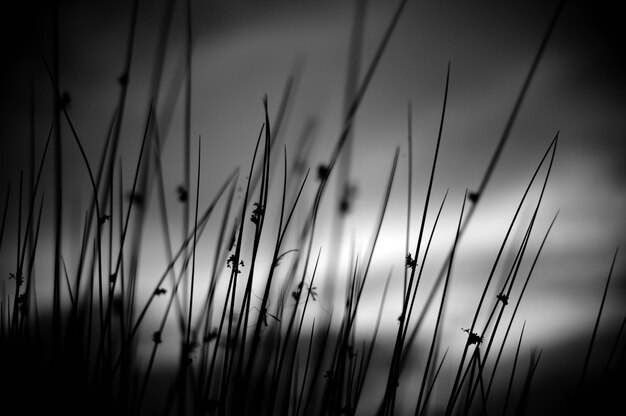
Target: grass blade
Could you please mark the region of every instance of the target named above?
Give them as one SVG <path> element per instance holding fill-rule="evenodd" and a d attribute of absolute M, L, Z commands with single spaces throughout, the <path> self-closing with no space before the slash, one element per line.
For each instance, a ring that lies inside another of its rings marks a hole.
<path fill-rule="evenodd" d="M 603 310 L 609 286 L 616 260 L 619 249 L 618 247 L 615 252 L 613 258 L 603 294 L 602 300 L 600 306 L 597 316 L 593 331 L 587 351 L 581 374 L 578 382 L 577 389 L 577 394 L 580 394 L 585 378 L 587 372 L 592 350 L 594 345 L 596 336 Z"/>

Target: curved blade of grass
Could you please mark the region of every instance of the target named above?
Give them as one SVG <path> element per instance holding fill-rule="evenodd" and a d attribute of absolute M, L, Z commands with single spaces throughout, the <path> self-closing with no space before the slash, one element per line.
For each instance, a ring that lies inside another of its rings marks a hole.
<path fill-rule="evenodd" d="M 505 398 L 502 411 L 502 414 L 506 414 L 506 410 L 508 406 L 509 401 L 513 383 L 517 364 L 518 362 L 519 353 L 523 337 L 526 322 L 524 322 L 521 332 L 513 362 L 513 365 Z"/>
<path fill-rule="evenodd" d="M 527 406 L 532 380 L 542 354 L 543 349 L 537 353 L 534 349 L 531 353 L 531 355 L 528 373 L 526 378 L 524 384 L 520 399 L 516 408 L 516 416 L 518 415 L 521 416 L 525 414 Z"/>
<path fill-rule="evenodd" d="M 37 305 L 34 287 L 35 287 L 35 282 L 33 270 L 36 256 L 39 238 L 39 234 L 44 202 L 43 194 L 42 196 L 39 207 L 36 227 L 34 233 L 31 248 L 32 250 L 28 267 L 28 273 L 30 277 L 27 281 L 26 286 L 24 307 L 27 312 L 22 315 L 20 333 L 23 333 L 29 313 L 29 307 L 32 302 L 35 306 L 35 314 L 37 321 L 38 319 Z M 35 333 L 39 333 L 38 329 Z"/>
<path fill-rule="evenodd" d="M 100 211 L 100 206 L 98 194 L 98 187 L 90 164 L 78 134 L 67 111 L 67 106 L 61 106 L 61 109 L 69 126 L 82 158 L 87 170 L 92 188 L 95 208 L 98 220 L 103 218 Z M 55 91 L 57 99 L 61 102 L 62 98 L 58 83 L 58 78 L 53 73 L 44 58 L 44 64 Z M 136 24 L 138 3 L 138 0 L 134 1 L 131 35 L 130 46 L 128 54 L 129 61 L 132 54 L 132 39 L 134 35 L 134 28 Z M 146 124 L 146 133 L 142 142 L 142 150 L 140 153 L 140 160 L 148 130 L 152 111 L 152 105 L 148 114 L 148 120 Z M 118 121 L 115 128 L 119 130 L 123 111 L 121 107 L 118 117 L 114 118 Z M 99 227 L 97 227 L 98 233 L 98 240 L 100 240 L 100 234 Z M 114 136 L 120 136 L 118 130 Z M 113 146 L 115 146 L 115 140 Z M 100 257 L 100 253 L 97 255 Z"/>
<path fill-rule="evenodd" d="M 626 315 L 623 319 L 619 329 L 614 343 L 611 349 L 604 372 L 604 378 L 606 379 L 609 373 L 611 363 L 612 363 L 614 355 L 619 344 L 619 342 L 625 326 L 626 326 Z"/>
<path fill-rule="evenodd" d="M 309 344 L 302 382 L 301 389 L 296 401 L 296 406 L 294 416 L 299 416 L 300 409 L 304 395 L 304 391 L 306 384 L 310 361 L 313 342 L 313 338 L 315 333 L 315 320 L 314 318 L 310 334 Z"/>
<path fill-rule="evenodd" d="M 493 366 L 492 372 L 486 394 L 488 397 L 492 384 L 500 359 L 513 322 L 526 289 L 538 260 L 541 253 L 553 226 L 558 216 L 558 212 L 553 218 L 544 236 L 535 256 L 532 264 L 518 298 L 514 309 L 509 320 L 508 326 L 503 338 L 498 355 Z"/>
<path fill-rule="evenodd" d="M 428 402 L 434 388 L 434 386 L 437 380 L 448 352 L 450 348 L 446 348 L 446 351 L 445 351 L 437 369 L 433 377 L 428 390 L 424 398 L 424 403 L 421 411 L 419 415 L 422 416 L 428 408 Z"/>
<path fill-rule="evenodd" d="M 615 251 L 612 261 L 609 273 L 607 279 L 602 299 L 594 327 L 593 331 L 587 351 L 581 374 L 578 382 L 577 389 L 577 394 L 580 394 L 588 368 L 589 362 L 591 357 L 591 353 L 594 345 L 596 336 L 603 310 L 610 282 L 612 276 L 615 263 L 619 249 L 619 246 Z"/>
<path fill-rule="evenodd" d="M 27 236 L 32 231 L 31 227 L 32 221 L 32 216 L 34 215 L 35 201 L 36 194 L 38 191 L 40 181 L 43 170 L 43 168 L 50 142 L 52 138 L 52 134 L 54 126 L 54 121 L 51 125 L 46 142 L 40 161 L 38 169 L 37 174 L 36 180 L 31 185 L 32 190 L 31 191 L 29 209 L 27 220 L 27 227 L 25 233 Z M 27 243 L 30 239 L 25 237 L 22 250 L 22 256 L 20 263 L 23 267 L 26 250 Z M 1 245 L 1 234 L 0 236 L 0 247 Z M 4 217 L 3 218 L 3 224 L 4 222 Z"/>

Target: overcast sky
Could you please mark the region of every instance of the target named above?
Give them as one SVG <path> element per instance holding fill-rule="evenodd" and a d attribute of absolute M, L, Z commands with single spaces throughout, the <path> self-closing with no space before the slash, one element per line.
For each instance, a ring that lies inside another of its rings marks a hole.
<path fill-rule="evenodd" d="M 613 2 L 567 1 L 486 194 L 462 243 L 451 290 L 460 306 L 449 313 L 454 326 L 468 325 L 461 318 L 475 306 L 474 288 L 483 281 L 524 189 L 551 139 L 560 131 L 558 151 L 532 245 L 533 253 L 552 216 L 560 209 L 560 215 L 537 270 L 526 311 L 531 342 L 568 336 L 591 327 L 614 249 L 625 242 L 626 182 L 626 99 L 624 30 Z M 355 234 L 357 249 L 364 250 L 376 217 L 396 146 L 400 146 L 400 159 L 378 251 L 372 290 L 374 302 L 390 266 L 402 270 L 406 202 L 407 148 L 407 103 L 412 101 L 414 134 L 415 182 L 413 225 L 419 218 L 439 124 L 447 63 L 451 63 L 450 89 L 433 197 L 437 206 L 446 190 L 450 192 L 432 262 L 443 256 L 451 240 L 464 190 L 477 188 L 557 2 L 531 1 L 423 2 L 409 1 L 357 115 L 351 178 L 358 192 L 346 228 L 346 241 Z M 203 139 L 201 200 L 207 203 L 235 166 L 247 171 L 263 117 L 262 96 L 268 94 L 270 115 L 275 115 L 289 74 L 299 71 L 284 137 L 289 157 L 296 155 L 298 141 L 308 120 L 315 120 L 314 142 L 308 154 L 311 168 L 327 161 L 341 128 L 348 49 L 354 1 L 193 2 L 193 44 L 191 137 L 194 149 L 199 135 Z M 66 1 L 60 7 L 60 87 L 73 97 L 70 112 L 91 161 L 97 161 L 116 102 L 130 18 L 128 1 Z M 2 114 L 0 150 L 2 196 L 10 180 L 15 191 L 20 169 L 27 169 L 31 81 L 35 92 L 36 155 L 40 155 L 52 119 L 50 87 L 41 58 L 50 59 L 49 9 L 35 1 L 2 15 Z M 148 91 L 163 3 L 140 1 L 138 25 L 122 139 L 123 166 L 130 173 L 134 165 L 149 101 Z M 64 126 L 67 229 L 77 229 L 89 192 L 89 182 L 68 129 Z M 175 187 L 182 182 L 182 98 L 178 94 L 164 151 L 167 184 L 175 200 Z M 397 2 L 369 1 L 365 24 L 361 71 L 368 65 Z M 179 91 L 177 70 L 184 64 L 184 14 L 180 4 L 175 9 L 162 91 Z M 613 320 L 623 317 L 626 261 L 619 257 L 607 314 Z M 53 172 L 50 158 L 45 171 L 48 184 Z M 20 23 L 8 28 L 8 20 Z"/>

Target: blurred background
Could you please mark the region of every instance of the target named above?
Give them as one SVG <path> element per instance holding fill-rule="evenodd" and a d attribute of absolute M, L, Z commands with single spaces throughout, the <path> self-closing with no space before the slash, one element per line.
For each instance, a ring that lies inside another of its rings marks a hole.
<path fill-rule="evenodd" d="M 451 68 L 448 100 L 426 229 L 430 234 L 436 210 L 447 190 L 448 195 L 424 271 L 424 296 L 429 290 L 452 243 L 465 190 L 477 189 L 558 2 L 538 1 L 408 2 L 357 112 L 350 146 L 331 180 L 324 200 L 313 252 L 321 248 L 318 307 L 322 314 L 342 307 L 343 290 L 354 252 L 365 253 L 382 201 L 396 146 L 400 155 L 389 202 L 374 255 L 358 324 L 364 334 L 373 327 L 387 274 L 393 273 L 380 331 L 391 339 L 396 332 L 406 251 L 408 150 L 407 109 L 410 102 L 413 131 L 413 193 L 409 247 L 414 251 L 439 128 L 448 62 Z M 577 375 L 587 347 L 614 252 L 625 241 L 626 183 L 624 29 L 614 2 L 566 1 L 494 174 L 459 245 L 452 275 L 442 345 L 461 346 L 486 279 L 523 193 L 551 140 L 560 131 L 555 161 L 521 273 L 524 277 L 553 216 L 560 213 L 535 269 L 514 327 L 517 334 L 526 320 L 525 351 L 536 346 L 545 348 L 538 374 L 551 375 L 550 364 Z M 351 38 L 357 1 L 192 2 L 191 110 L 190 115 L 191 177 L 195 179 L 198 137 L 202 139 L 200 206 L 206 206 L 233 169 L 241 168 L 236 201 L 241 201 L 257 137 L 264 119 L 263 96 L 268 96 L 270 120 L 276 116 L 290 76 L 294 83 L 280 135 L 290 162 L 312 168 L 300 205 L 312 205 L 318 166 L 328 163 L 344 121 Z M 45 2 L 29 1 L 12 4 L 2 15 L 0 159 L 1 194 L 4 198 L 9 181 L 13 190 L 0 260 L 5 278 L 14 267 L 14 253 L 8 248 L 16 235 L 17 193 L 21 169 L 28 177 L 31 125 L 34 129 L 36 161 L 40 159 L 53 116 L 53 90 L 43 62 L 52 62 L 52 8 Z M 71 100 L 68 110 L 90 161 L 98 162 L 119 94 L 118 78 L 123 72 L 132 8 L 130 1 L 59 1 L 59 87 Z M 185 87 L 187 24 L 182 1 L 174 6 L 157 109 L 163 143 L 163 168 L 173 239 L 180 242 L 180 207 L 176 189 L 184 183 Z M 126 188 L 130 189 L 148 111 L 164 1 L 140 2 L 119 154 Z M 86 170 L 66 122 L 62 123 L 63 143 L 64 250 L 67 261 L 80 246 L 81 230 L 91 191 Z M 365 2 L 357 80 L 361 81 L 395 9 L 396 1 Z M 617 259 L 600 329 L 598 351 L 608 349 L 625 314 L 626 264 L 621 253 Z M 166 264 L 159 213 L 148 210 L 139 279 L 149 289 Z M 38 293 L 42 307 L 51 284 L 44 274 L 53 257 L 53 201 L 45 199 L 37 263 Z M 511 237 L 519 244 L 535 205 L 543 169 Z M 275 213 L 280 208 L 283 148 L 278 149 L 272 191 Z M 349 211 L 339 223 L 334 210 L 341 196 L 339 179 L 350 184 Z M 54 180 L 51 154 L 44 165 L 42 190 L 50 190 Z M 515 254 L 508 245 L 494 279 L 497 284 Z M 197 268 L 210 267 L 213 253 L 208 241 Z M 4 277 L 0 287 L 5 298 L 13 290 Z M 296 215 L 295 228 L 303 226 L 305 214 Z"/>

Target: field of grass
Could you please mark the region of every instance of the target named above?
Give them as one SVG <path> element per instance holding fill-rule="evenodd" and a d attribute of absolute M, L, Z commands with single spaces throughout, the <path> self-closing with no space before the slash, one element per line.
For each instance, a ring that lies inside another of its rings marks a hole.
<path fill-rule="evenodd" d="M 440 191 L 445 145 L 455 66 L 451 61 L 442 73 L 434 137 L 415 139 L 412 101 L 406 102 L 402 144 L 376 154 L 376 175 L 374 213 L 360 228 L 367 231 L 364 248 L 349 239 L 348 222 L 359 194 L 349 175 L 359 147 L 357 128 L 364 103 L 391 46 L 408 1 L 399 0 L 373 45 L 366 45 L 366 2 L 356 2 L 349 43 L 341 126 L 322 163 L 310 159 L 313 124 L 303 126 L 301 139 L 285 137 L 301 71 L 299 64 L 285 81 L 281 96 L 258 97 L 259 116 L 249 149 L 231 148 L 242 164 L 227 170 L 202 158 L 209 152 L 218 152 L 214 139 L 192 130 L 194 82 L 203 74 L 194 74 L 193 2 L 167 0 L 154 38 L 155 57 L 146 74 L 137 74 L 132 57 L 142 19 L 140 1 L 128 6 L 127 42 L 117 51 L 126 58 L 115 83 L 115 107 L 107 109 L 108 129 L 87 134 L 101 137 L 97 150 L 83 138 L 87 123 L 76 124 L 77 115 L 99 106 L 91 102 L 82 109 L 62 87 L 63 21 L 52 6 L 48 37 L 52 46 L 37 64 L 46 76 L 51 99 L 36 103 L 34 88 L 23 92 L 30 100 L 30 121 L 25 129 L 27 165 L 11 166 L 16 178 L 3 178 L 0 205 L 0 269 L 5 276 L 0 286 L 0 354 L 2 414 L 203 415 L 380 415 L 621 414 L 626 408 L 621 396 L 626 389 L 626 344 L 624 306 L 614 306 L 624 282 L 618 246 L 606 253 L 605 272 L 594 280 L 593 324 L 562 341 L 584 346 L 580 353 L 545 354 L 543 346 L 528 342 L 525 304 L 545 257 L 543 251 L 559 221 L 559 211 L 549 212 L 545 205 L 563 136 L 555 130 L 532 161 L 528 159 L 511 209 L 494 214 L 506 224 L 493 235 L 499 240 L 482 275 L 461 298 L 470 306 L 460 327 L 451 290 L 469 272 L 457 266 L 474 244 L 468 231 L 483 207 L 498 165 L 549 45 L 565 2 L 554 7 L 524 73 L 509 112 L 494 148 L 485 151 L 483 173 L 473 189 Z M 405 247 L 386 262 L 385 232 L 390 216 L 404 227 L 392 236 Z M 167 54 L 174 16 L 183 20 L 182 49 L 174 58 Z M 140 102 L 130 92 L 137 78 L 150 79 L 146 101 Z M 143 120 L 140 135 L 130 135 L 124 127 L 130 117 Z M 52 104 L 50 121 L 35 120 L 35 107 Z M 87 185 L 75 202 L 73 184 L 78 180 Z M 69 179 L 64 168 L 67 159 L 77 160 Z M 621 319 L 606 318 L 609 306 Z M 549 304 L 535 314 L 553 314 Z"/>

